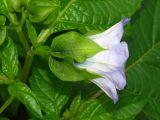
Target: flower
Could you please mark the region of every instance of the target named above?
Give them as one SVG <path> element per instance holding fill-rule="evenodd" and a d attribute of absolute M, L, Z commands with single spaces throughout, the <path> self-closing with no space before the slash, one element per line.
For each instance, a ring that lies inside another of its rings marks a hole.
<path fill-rule="evenodd" d="M 116 103 L 118 100 L 118 95 L 116 89 L 121 90 L 126 86 L 126 79 L 124 71 L 125 63 L 129 56 L 128 47 L 127 43 L 125 42 L 121 42 L 121 39 L 123 35 L 124 29 L 123 31 L 123 26 L 125 25 L 128 20 L 129 19 L 124 19 L 119 22 L 107 30 L 99 34 L 93 35 L 87 37 L 89 38 L 98 44 L 105 49 L 106 50 L 104 50 L 89 58 L 88 57 L 84 63 L 76 63 L 76 66 L 79 68 L 85 69 L 89 72 L 98 74 L 102 77 L 91 80 L 91 82 L 95 83 L 98 86 Z"/>

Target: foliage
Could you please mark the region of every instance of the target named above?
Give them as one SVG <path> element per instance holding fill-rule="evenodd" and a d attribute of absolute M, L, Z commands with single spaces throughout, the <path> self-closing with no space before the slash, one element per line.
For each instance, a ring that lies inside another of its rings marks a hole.
<path fill-rule="evenodd" d="M 0 120 L 15 120 L 13 119 L 30 120 L 138 120 L 143 118 L 145 120 L 159 120 L 160 116 L 160 43 L 159 35 L 160 31 L 160 0 L 0 0 L 0 107 Z M 125 32 L 123 39 L 128 43 L 130 55 L 129 59 L 126 65 L 125 71 L 127 79 L 127 87 L 119 93 L 120 97 L 118 103 L 114 104 L 111 100 L 94 85 L 89 80 L 99 77 L 95 73 L 90 73 L 83 69 L 76 68 L 74 62 L 83 62 L 88 58 L 102 50 L 100 46 L 86 37 L 86 34 L 90 34 L 103 31 L 115 24 L 122 19 L 127 17 L 131 17 L 130 23 L 125 28 Z"/>

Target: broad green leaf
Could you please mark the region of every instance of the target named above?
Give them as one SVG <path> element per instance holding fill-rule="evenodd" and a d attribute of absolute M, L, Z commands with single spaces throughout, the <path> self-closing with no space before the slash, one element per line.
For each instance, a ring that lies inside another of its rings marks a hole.
<path fill-rule="evenodd" d="M 142 0 L 94 0 L 96 1 L 90 0 L 60 0 L 61 4 L 60 3 L 61 11 L 58 17 L 55 22 L 56 24 L 57 25 L 53 28 L 53 32 L 58 31 L 66 30 L 71 29 L 77 29 L 83 33 L 85 33 L 91 30 L 103 30 L 119 21 L 123 18 L 129 16 L 131 16 L 139 7 Z"/>
<path fill-rule="evenodd" d="M 127 80 L 127 89 L 132 92 L 144 95 L 149 97 L 150 96 L 155 97 L 153 98 L 160 97 L 160 79 L 160 37 L 160 21 L 160 17 L 159 13 L 160 9 L 160 0 L 145 0 L 142 5 L 144 7 L 132 18 L 131 23 L 131 36 L 127 38 L 129 47 L 130 55 L 126 70 Z"/>
<path fill-rule="evenodd" d="M 53 113 L 59 115 L 62 108 L 66 103 L 69 97 L 70 85 L 61 81 L 58 80 L 52 73 L 42 69 L 38 68 L 36 69 L 34 69 L 34 70 L 29 82 L 30 82 L 31 89 L 32 89 L 38 98 L 39 103 L 40 103 L 42 110 L 48 114 L 52 114 Z"/>
<path fill-rule="evenodd" d="M 91 40 L 76 32 L 70 32 L 63 34 L 53 39 L 53 41 L 51 47 L 53 52 L 53 56 L 59 57 L 61 58 L 70 57 L 74 59 L 79 62 L 84 62 L 87 58 L 92 56 L 98 52 L 99 52 L 104 49 L 102 48 L 98 45 L 98 44 Z"/>
<path fill-rule="evenodd" d="M 24 104 L 27 109 L 36 117 L 38 118 L 42 118 L 42 115 L 41 110 L 39 104 L 37 100 L 37 98 L 33 92 L 32 92 L 28 86 L 23 83 L 16 83 L 14 84 L 9 86 L 8 90 L 9 94 L 15 97 Z"/>
<path fill-rule="evenodd" d="M 76 115 L 73 120 L 82 120 L 80 119 L 87 120 L 132 120 L 141 112 L 147 101 L 147 100 L 144 99 L 144 97 L 136 95 L 133 95 L 125 92 L 125 94 L 121 95 L 120 99 L 119 99 L 118 103 L 114 104 L 112 101 L 107 99 L 106 95 L 102 96 L 99 100 L 95 100 L 86 102 L 85 100 L 81 101 L 81 104 L 79 108 L 78 109 L 79 112 Z"/>
<path fill-rule="evenodd" d="M 145 115 L 147 116 L 148 120 L 159 120 L 160 118 L 160 101 L 158 100 L 151 99 L 151 101 L 150 99 L 147 105 L 146 103 L 146 105 L 143 111 L 144 111 Z"/>
<path fill-rule="evenodd" d="M 11 39 L 9 37 L 7 43 L 8 44 L 5 44 L 2 50 L 2 70 L 5 75 L 11 79 L 12 79 L 17 75 L 18 69 L 18 56 L 17 49 L 15 45 Z"/>
<path fill-rule="evenodd" d="M 109 102 L 105 105 L 109 107 L 105 109 L 109 109 L 107 111 L 111 114 L 111 118 L 114 120 L 132 120 L 141 112 L 147 101 L 148 100 L 144 99 L 146 98 L 138 95 L 134 95 L 127 93 L 127 95 L 124 91 L 125 95 L 124 93 L 119 99 L 118 103 L 116 104 L 114 104 L 110 102 Z"/>
<path fill-rule="evenodd" d="M 83 71 L 83 69 L 79 69 L 75 67 L 72 59 L 59 59 L 51 57 L 49 59 L 49 66 L 52 72 L 60 79 L 64 81 L 75 81 L 86 80 L 90 80 L 98 77 L 98 75 L 95 75 L 88 72 L 84 69 Z"/>
<path fill-rule="evenodd" d="M 30 21 L 28 20 L 26 21 L 26 25 L 28 32 L 29 39 L 30 39 L 33 45 L 35 45 L 37 39 L 37 35 L 36 30 L 32 24 L 33 23 L 28 22 Z"/>
<path fill-rule="evenodd" d="M 88 118 L 86 119 L 93 118 L 95 116 L 96 116 L 100 114 L 105 113 L 105 109 L 103 105 L 103 104 L 96 100 L 90 100 L 86 101 L 83 101 L 83 102 L 79 108 L 78 109 L 79 112 L 78 113 L 74 120 L 82 120 Z"/>
<path fill-rule="evenodd" d="M 70 30 L 76 30 L 82 33 L 86 33 L 93 30 L 99 31 L 103 31 L 105 30 L 122 19 L 126 17 L 128 17 L 134 14 L 135 12 L 139 7 L 142 0 L 95 0 L 97 1 L 89 0 L 59 0 L 61 9 L 58 16 L 57 17 L 53 17 L 52 21 L 53 21 L 49 26 L 48 28 L 44 28 L 41 32 L 38 37 L 37 43 L 39 44 L 43 44 L 46 40 L 46 38 L 50 36 L 53 33 L 61 31 Z"/>
<path fill-rule="evenodd" d="M 106 107 L 108 104 L 108 108 L 105 109 L 109 109 L 107 111 L 110 113 L 113 119 L 114 120 L 132 120 L 141 112 L 147 101 L 145 98 L 145 97 L 140 96 L 136 95 L 133 95 L 128 93 L 126 94 L 126 93 L 124 94 L 120 97 L 118 102 L 117 104 L 113 104 L 113 101 L 112 103 L 110 102 L 106 103 Z"/>

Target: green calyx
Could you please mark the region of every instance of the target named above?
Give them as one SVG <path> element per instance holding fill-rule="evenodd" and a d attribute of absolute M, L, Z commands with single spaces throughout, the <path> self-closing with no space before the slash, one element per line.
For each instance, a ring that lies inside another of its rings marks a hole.
<path fill-rule="evenodd" d="M 49 24 L 56 19 L 57 15 L 58 17 L 59 9 L 58 2 L 54 0 L 31 0 L 29 3 L 27 8 L 30 14 L 29 13 L 29 17 L 30 21 L 37 23 L 41 22 L 41 23 L 45 24 Z"/>
<path fill-rule="evenodd" d="M 64 81 L 73 81 L 90 80 L 100 77 L 97 74 L 88 72 L 86 69 L 81 69 L 75 66 L 75 63 L 81 63 L 85 62 L 86 59 L 96 54 L 104 49 L 93 41 L 89 39 L 81 34 L 73 31 L 71 31 L 54 38 L 52 42 L 51 49 L 51 55 L 49 58 L 49 66 L 52 72 L 60 79 Z"/>
<path fill-rule="evenodd" d="M 6 0 L 7 2 L 8 8 L 10 12 L 22 12 L 24 8 L 26 8 L 27 5 L 29 0 Z"/>
<path fill-rule="evenodd" d="M 62 58 L 68 58 L 66 57 L 72 58 L 77 62 L 83 63 L 81 62 L 83 62 L 88 58 L 94 55 L 103 50 L 104 50 L 103 48 L 93 41 L 89 39 L 81 34 L 73 31 L 66 33 L 59 36 L 53 39 L 53 41 L 51 47 L 53 53 L 51 54 L 55 57 Z"/>

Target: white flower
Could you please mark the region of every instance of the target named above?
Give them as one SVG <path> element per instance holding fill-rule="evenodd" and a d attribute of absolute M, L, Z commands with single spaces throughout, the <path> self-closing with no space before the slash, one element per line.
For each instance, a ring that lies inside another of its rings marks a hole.
<path fill-rule="evenodd" d="M 127 43 L 125 42 L 121 42 L 121 40 L 123 33 L 123 25 L 125 24 L 126 20 L 127 19 L 125 19 L 116 24 L 107 30 L 99 34 L 95 35 L 89 36 L 89 38 L 98 44 L 102 47 L 106 49 L 89 58 L 83 63 L 78 63 L 75 65 L 79 68 L 82 68 L 87 70 L 89 72 L 100 74 L 101 78 L 90 80 L 102 89 L 115 103 L 118 101 L 118 95 L 116 89 L 120 90 L 124 89 L 124 88 L 126 84 L 126 79 L 124 71 L 124 65 L 129 56 Z"/>

